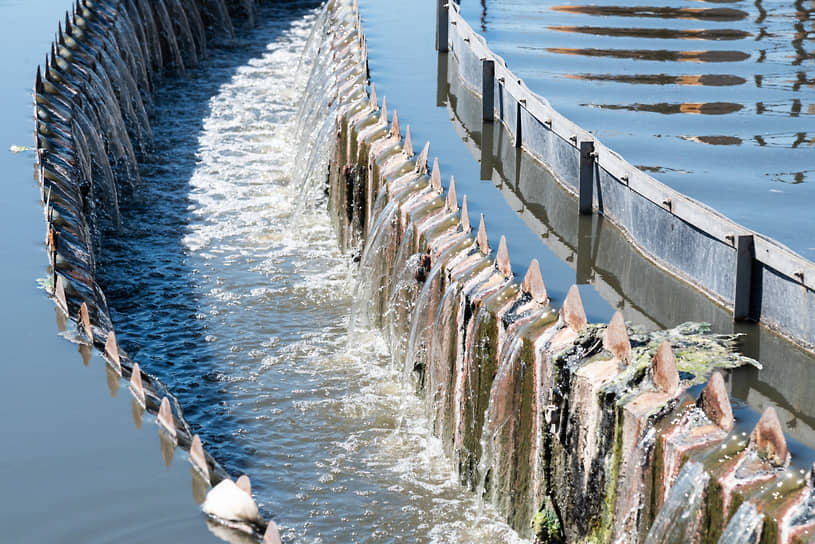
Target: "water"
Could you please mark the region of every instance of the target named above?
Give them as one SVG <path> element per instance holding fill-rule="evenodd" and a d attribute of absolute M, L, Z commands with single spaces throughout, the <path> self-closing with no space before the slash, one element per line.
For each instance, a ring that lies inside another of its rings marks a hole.
<path fill-rule="evenodd" d="M 141 172 L 145 188 L 123 208 L 124 235 L 107 246 L 102 266 L 123 344 L 136 359 L 169 382 L 207 446 L 233 472 L 250 472 L 264 512 L 278 520 L 293 540 L 481 541 L 512 540 L 514 536 L 471 496 L 461 492 L 421 410 L 402 388 L 398 370 L 391 369 L 381 339 L 368 330 L 357 330 L 350 342 L 346 332 L 354 267 L 333 249 L 333 235 L 319 209 L 303 206 L 292 183 L 305 169 L 293 147 L 298 97 L 291 84 L 294 52 L 305 40 L 304 6 L 289 5 L 266 14 L 279 18 L 233 44 L 212 44 L 203 70 L 188 69 L 186 79 L 165 82 L 154 126 L 159 151 Z M 188 468 L 177 454 L 170 480 L 155 480 L 163 500 L 145 504 L 143 487 L 105 501 L 113 486 L 124 491 L 133 479 L 111 480 L 118 467 L 155 477 L 163 474 L 155 443 L 137 434 L 135 448 L 116 417 L 129 427 L 129 413 L 109 411 L 102 434 L 80 415 L 107 409 L 98 397 L 107 395 L 100 378 L 92 382 L 63 362 L 76 359 L 75 348 L 53 335 L 53 310 L 31 279 L 44 275 L 42 219 L 34 182 L 11 187 L 6 191 L 4 257 L 20 265 L 4 270 L 4 298 L 17 312 L 4 331 L 8 359 L 22 363 L 3 367 L 14 390 L 2 396 L 6 414 L 35 398 L 37 407 L 3 423 L 3 436 L 27 445 L 4 466 L 7 482 L 28 483 L 33 451 L 43 452 L 49 466 L 60 466 L 73 450 L 91 466 L 78 477 L 36 467 L 30 493 L 6 506 L 12 536 L 19 538 L 32 523 L 18 512 L 34 509 L 42 497 L 75 490 L 103 497 L 96 503 L 119 509 L 120 528 L 132 527 L 137 542 L 158 511 L 181 512 L 176 532 L 198 542 L 204 524 L 190 496 Z M 396 90 L 399 78 L 418 74 L 434 83 L 435 54 L 426 63 L 429 40 L 416 50 L 397 44 L 394 36 L 406 31 L 380 19 L 365 27 L 382 52 L 385 39 L 414 60 L 383 67 L 384 52 L 372 61 L 376 81 L 413 125 L 416 147 L 429 135 L 447 173 L 466 172 L 478 180 L 478 166 L 467 154 L 444 108 L 433 108 L 436 88 L 417 81 Z M 561 298 L 575 274 L 537 239 L 486 182 L 482 193 L 468 192 L 477 209 L 487 210 L 491 236 L 517 231 L 510 249 L 515 270 L 523 270 L 530 254 L 547 256 L 544 274 L 555 302 Z M 8 79 L 10 124 L 5 145 L 28 143 L 32 71 L 60 15 L 41 13 L 39 40 L 23 41 L 31 30 L 5 34 L 11 47 L 25 51 L 14 63 L 16 76 Z M 61 535 L 60 519 L 91 527 L 99 521 L 83 502 L 66 500 L 52 517 L 54 535 Z M 28 181 L 32 156 L 24 154 L 4 157 L 10 175 Z M 582 294 L 592 320 L 611 315 L 602 298 L 587 288 Z M 428 24 L 407 32 L 410 38 L 430 33 Z M 20 3 L 0 6 L 33 17 Z M 60 448 L 49 451 L 50 436 L 61 436 Z M 123 432 L 114 452 L 111 427 Z M 367 10 L 379 16 L 390 7 L 384 4 Z M 786 402 L 786 394 L 771 392 L 772 402 Z M 136 509 L 137 520 L 121 515 Z M 33 441 L 32 427 L 43 434 Z M 795 406 L 807 399 L 789 398 Z"/>
<path fill-rule="evenodd" d="M 563 115 L 587 129 L 628 160 L 675 189 L 717 209 L 735 221 L 775 239 L 811 260 L 815 259 L 815 215 L 810 212 L 815 198 L 815 174 L 811 162 L 815 107 L 812 41 L 812 2 L 684 1 L 677 2 L 625 0 L 607 3 L 520 2 L 516 0 L 462 0 L 461 13 L 473 28 L 485 36 L 489 45 L 532 90 L 546 97 Z"/>
<path fill-rule="evenodd" d="M 308 4 L 291 3 L 259 8 L 257 28 L 223 47 L 211 46 L 209 59 L 182 78 L 165 82 L 157 97 L 153 129 L 156 151 L 141 167 L 142 189 L 122 206 L 122 234 L 107 241 L 99 269 L 121 345 L 147 371 L 161 378 L 180 400 L 193 431 L 201 434 L 205 446 L 232 474 L 250 473 L 261 510 L 279 524 L 284 538 L 297 542 L 477 542 L 514 541 L 518 538 L 472 495 L 461 489 L 417 399 L 404 393 L 400 370 L 391 366 L 383 338 L 362 326 L 348 334 L 356 267 L 349 255 L 340 254 L 322 198 L 302 194 L 302 185 L 324 179 L 326 164 L 303 150 L 327 134 L 319 120 L 312 126 L 298 114 L 310 67 L 298 61 L 318 13 Z"/>
<path fill-rule="evenodd" d="M 4 492 L 0 493 L 0 541 L 8 542 L 142 542 L 147 541 L 214 542 L 192 497 L 190 467 L 184 455 L 177 451 L 169 469 L 162 459 L 158 432 L 149 416 L 145 417 L 140 431 L 134 426 L 130 396 L 121 384 L 115 398 L 111 398 L 105 363 L 95 355 L 85 364 L 75 345 L 56 334 L 54 306 L 36 281 L 45 277 L 48 260 L 44 246 L 45 230 L 39 192 L 33 173 L 33 151 L 9 152 L 10 146 L 32 146 L 32 89 L 36 65 L 42 62 L 60 18 L 71 3 L 63 0 L 45 0 L 35 3 L 19 0 L 0 2 L 0 14 L 5 22 L 0 42 L 3 52 L 3 76 L 0 88 L 2 119 L 0 126 L 0 157 L 5 181 L 0 198 L 2 297 L 6 310 L 0 334 L 4 348 L 4 362 L 0 367 L 0 440 L 4 446 L 0 466 Z"/>

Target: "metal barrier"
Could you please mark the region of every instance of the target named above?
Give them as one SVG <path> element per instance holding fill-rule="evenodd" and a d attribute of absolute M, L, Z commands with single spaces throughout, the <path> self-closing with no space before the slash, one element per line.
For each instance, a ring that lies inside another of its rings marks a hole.
<path fill-rule="evenodd" d="M 586 131 L 559 114 L 546 99 L 530 90 L 525 83 L 509 70 L 504 59 L 489 49 L 484 38 L 473 30 L 460 14 L 456 3 L 437 0 L 436 49 L 456 55 L 459 77 L 467 88 L 482 99 L 484 121 L 500 121 L 512 136 L 516 145 L 544 164 L 558 181 L 576 197 L 579 213 L 599 213 L 615 223 L 637 248 L 659 265 L 693 285 L 717 302 L 732 310 L 734 319 L 760 321 L 810 350 L 815 350 L 815 264 L 800 256 L 773 240 L 747 229 L 701 203 L 670 188 L 633 166 Z"/>

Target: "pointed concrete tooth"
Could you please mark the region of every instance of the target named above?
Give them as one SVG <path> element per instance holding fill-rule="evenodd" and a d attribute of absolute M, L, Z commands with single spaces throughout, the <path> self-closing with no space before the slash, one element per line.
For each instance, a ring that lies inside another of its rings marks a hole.
<path fill-rule="evenodd" d="M 57 303 L 61 310 L 67 313 L 68 309 L 66 296 L 65 294 L 63 280 L 62 276 L 58 275 L 57 274 L 57 278 L 54 291 L 54 297 Z"/>
<path fill-rule="evenodd" d="M 451 177 L 448 189 L 448 193 L 446 201 L 446 206 L 449 211 L 453 213 L 457 212 L 459 208 L 458 205 L 456 192 L 455 181 L 453 175 Z"/>
<path fill-rule="evenodd" d="M 575 332 L 582 332 L 587 326 L 587 321 L 583 304 L 579 291 L 576 285 L 572 285 L 569 290 L 561 308 L 561 316 L 564 322 Z"/>
<path fill-rule="evenodd" d="M 653 380 L 658 389 L 672 396 L 676 394 L 679 389 L 679 376 L 676 365 L 676 361 L 669 341 L 663 341 L 658 348 L 656 353 L 651 363 Z"/>
<path fill-rule="evenodd" d="M 388 124 L 388 120 L 387 105 L 386 96 L 383 96 L 382 104 L 381 108 L 380 117 L 380 122 L 385 124 L 386 125 Z"/>
<path fill-rule="evenodd" d="M 410 129 L 410 125 L 406 125 L 406 132 L 405 141 L 403 147 L 403 152 L 408 158 L 412 158 L 414 154 L 411 133 Z"/>
<path fill-rule="evenodd" d="M 80 314 L 79 314 L 82 331 L 88 338 L 92 343 L 94 339 L 91 325 L 90 321 L 89 312 L 87 304 L 83 302 L 80 307 Z"/>
<path fill-rule="evenodd" d="M 56 57 L 56 52 L 55 45 L 52 41 L 51 46 L 51 56 L 50 61 L 51 67 L 56 69 L 57 68 Z"/>
<path fill-rule="evenodd" d="M 548 296 L 537 259 L 532 259 L 529 267 L 523 281 L 522 286 L 523 291 L 531 296 L 534 301 L 542 305 L 548 305 L 549 301 Z"/>
<path fill-rule="evenodd" d="M 765 410 L 751 435 L 751 441 L 755 446 L 760 457 L 764 458 L 773 465 L 777 467 L 781 467 L 786 466 L 789 456 L 786 441 L 783 432 L 781 424 L 774 408 L 770 406 Z"/>
<path fill-rule="evenodd" d="M 58 42 L 59 44 L 64 46 L 65 43 L 63 30 L 62 25 L 62 21 L 58 21 Z"/>
<path fill-rule="evenodd" d="M 506 240 L 503 234 L 500 239 L 498 249 L 496 253 L 496 265 L 499 271 L 507 278 L 512 278 L 512 273 L 511 266 Z"/>
<path fill-rule="evenodd" d="M 490 249 L 487 236 L 485 221 L 485 217 L 482 212 L 480 216 L 480 221 L 477 233 L 477 242 L 480 250 L 482 254 L 486 255 L 490 253 Z"/>
<path fill-rule="evenodd" d="M 429 148 L 430 142 L 428 141 L 425 145 L 418 157 L 416 163 L 416 170 L 419 174 L 423 175 L 427 173 L 427 161 L 429 153 Z"/>
<path fill-rule="evenodd" d="M 371 108 L 375 110 L 378 109 L 377 97 L 376 95 L 375 84 L 371 82 L 370 103 Z"/>
<path fill-rule="evenodd" d="M 48 55 L 46 54 L 44 66 L 44 79 L 52 83 L 54 82 L 54 80 L 50 72 L 50 64 Z"/>
<path fill-rule="evenodd" d="M 42 79 L 42 73 L 41 68 L 38 64 L 35 82 L 35 92 L 42 94 L 44 90 Z"/>
<path fill-rule="evenodd" d="M 46 239 L 46 243 L 49 251 L 56 252 L 56 238 L 57 234 L 53 228 L 53 226 L 49 225 Z"/>
<path fill-rule="evenodd" d="M 730 432 L 734 426 L 734 418 L 731 404 L 724 380 L 722 374 L 717 371 L 712 374 L 707 385 L 698 399 L 697 404 L 711 421 L 725 431 Z"/>
<path fill-rule="evenodd" d="M 401 140 L 401 136 L 399 122 L 398 115 L 396 110 L 394 110 L 392 120 L 391 127 L 390 136 L 398 141 Z"/>
<path fill-rule="evenodd" d="M 468 211 L 467 195 L 465 194 L 462 199 L 461 215 L 460 220 L 460 224 L 462 228 L 463 232 L 468 233 L 471 231 L 471 227 L 470 222 Z"/>
<path fill-rule="evenodd" d="M 163 397 L 161 401 L 157 417 L 157 421 L 164 430 L 174 438 L 176 435 L 176 429 L 172 412 L 169 400 L 167 397 Z"/>
<path fill-rule="evenodd" d="M 268 523 L 263 539 L 262 544 L 281 544 L 281 540 L 278 528 L 274 521 L 270 520 Z"/>
<path fill-rule="evenodd" d="M 66 11 L 65 16 L 65 32 L 70 36 L 72 36 L 72 25 L 70 20 L 70 16 L 68 11 Z"/>
<path fill-rule="evenodd" d="M 438 157 L 434 158 L 433 167 L 431 175 L 431 186 L 435 191 L 439 193 L 443 192 L 443 187 L 442 187 L 440 170 L 439 166 Z"/>
<path fill-rule="evenodd" d="M 197 469 L 201 471 L 207 480 L 210 478 L 209 469 L 200 437 L 196 434 L 194 435 L 191 443 L 189 457 L 191 462 Z"/>
<path fill-rule="evenodd" d="M 130 382 L 130 389 L 135 398 L 142 406 L 146 406 L 146 400 L 140 368 L 137 362 L 133 364 Z"/>
<path fill-rule="evenodd" d="M 626 326 L 621 312 L 617 311 L 613 316 L 606 330 L 603 341 L 604 348 L 610 352 L 626 366 L 631 360 L 631 347 Z"/>
<path fill-rule="evenodd" d="M 246 493 L 251 496 L 252 495 L 250 478 L 246 474 L 242 474 L 236 481 L 236 485 L 242 490 Z"/>
<path fill-rule="evenodd" d="M 108 335 L 105 344 L 105 353 L 112 363 L 115 369 L 121 374 L 121 365 L 118 346 L 115 334 L 112 330 Z"/>

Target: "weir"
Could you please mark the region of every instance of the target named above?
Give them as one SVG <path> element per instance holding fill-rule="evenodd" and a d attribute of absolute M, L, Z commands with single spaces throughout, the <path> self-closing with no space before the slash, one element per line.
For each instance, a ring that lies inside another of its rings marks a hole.
<path fill-rule="evenodd" d="M 559 309 L 552 307 L 536 260 L 520 282 L 510 264 L 511 236 L 490 249 L 483 214 L 473 230 L 465 195 L 457 195 L 453 178 L 445 189 L 437 161 L 431 161 L 429 142 L 416 155 L 409 130 L 368 87 L 367 47 L 356 7 L 336 0 L 325 5 L 305 46 L 306 90 L 293 127 L 298 172 L 287 186 L 298 194 L 283 203 L 295 206 L 288 229 L 303 229 L 302 216 L 325 200 L 341 247 L 359 260 L 360 276 L 350 324 L 351 333 L 379 327 L 389 348 L 390 367 L 416 395 L 441 448 L 454 465 L 459 479 L 522 536 L 540 541 L 787 542 L 810 539 L 815 527 L 812 469 L 793 464 L 775 410 L 768 408 L 754 428 L 732 407 L 725 386 L 729 369 L 756 363 L 732 352 L 733 337 L 710 334 L 705 325 L 689 323 L 650 334 L 627 326 L 618 312 L 608 325 L 587 323 L 576 286 Z M 152 152 L 153 95 L 165 74 L 180 74 L 203 58 L 212 33 L 234 34 L 233 19 L 252 25 L 256 14 L 253 2 L 85 1 L 67 18 L 35 87 L 38 169 L 48 227 L 47 242 L 53 274 L 49 289 L 58 307 L 77 324 L 71 339 L 102 350 L 113 372 L 131 380 L 134 399 L 155 417 L 170 442 L 191 450 L 190 459 L 212 486 L 235 473 L 250 456 L 233 458 L 224 450 L 228 471 L 221 467 L 218 443 L 215 457 L 205 453 L 167 386 L 176 369 L 147 369 L 164 379 L 143 372 L 119 346 L 107 297 L 99 282 L 121 278 L 106 269 L 128 252 L 109 242 L 129 219 L 121 204 L 144 190 L 138 163 Z M 119 292 L 112 300 L 135 302 Z M 197 427 L 206 425 L 207 417 L 196 416 Z M 203 233 L 194 242 L 206 246 Z"/>

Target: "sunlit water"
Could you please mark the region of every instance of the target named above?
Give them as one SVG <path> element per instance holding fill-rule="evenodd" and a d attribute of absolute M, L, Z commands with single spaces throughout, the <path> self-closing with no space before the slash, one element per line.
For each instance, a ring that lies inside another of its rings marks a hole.
<path fill-rule="evenodd" d="M 225 47 L 214 47 L 201 69 L 163 86 L 156 101 L 155 152 L 142 168 L 143 187 L 123 207 L 122 234 L 106 241 L 100 271 L 123 347 L 149 372 L 161 378 L 177 396 L 194 431 L 200 433 L 207 449 L 232 473 L 249 473 L 262 510 L 278 522 L 285 539 L 300 542 L 512 542 L 518 538 L 472 495 L 461 488 L 437 441 L 432 437 L 419 401 L 404 388 L 379 335 L 367 329 L 347 333 L 356 271 L 350 256 L 339 253 L 323 200 L 300 203 L 304 142 L 297 142 L 297 113 L 310 66 L 300 63 L 300 55 L 318 13 L 310 6 L 280 4 L 263 8 L 260 26 Z M 326 171 L 324 162 L 307 176 L 322 181 Z"/>
<path fill-rule="evenodd" d="M 811 260 L 815 258 L 815 215 L 810 211 L 815 198 L 815 172 L 812 161 L 815 132 L 815 80 L 813 76 L 813 3 L 733 0 L 649 0 L 618 0 L 611 2 L 521 2 L 517 0 L 461 0 L 461 13 L 474 29 L 484 34 L 489 45 L 532 90 L 546 96 L 562 114 L 594 133 L 603 142 L 631 162 L 677 190 L 702 201 L 748 227 L 775 238 Z"/>

